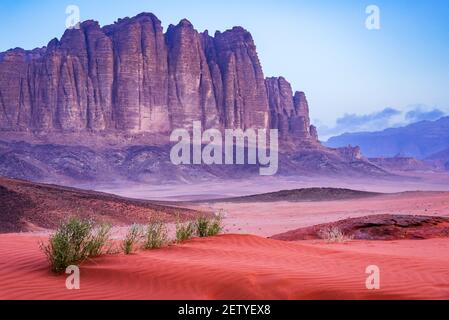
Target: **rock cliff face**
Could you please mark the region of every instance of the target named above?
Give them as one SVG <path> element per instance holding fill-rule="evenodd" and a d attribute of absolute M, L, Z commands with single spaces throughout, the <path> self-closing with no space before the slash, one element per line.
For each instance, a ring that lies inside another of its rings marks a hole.
<path fill-rule="evenodd" d="M 200 120 L 205 128 L 278 128 L 282 136 L 297 142 L 318 140 L 315 128 L 310 126 L 309 109 L 305 95 L 301 92 L 294 93 L 289 83 L 283 77 L 265 79 L 251 34 L 240 27 L 210 36 L 207 31 L 199 34 L 188 20 L 183 20 L 176 26 L 170 25 L 165 34 L 158 18 L 152 14 L 144 13 L 135 17 L 122 19 L 110 26 L 101 27 L 94 21 L 83 22 L 78 29 L 67 30 L 60 40 L 52 39 L 47 47 L 30 51 L 14 49 L 0 54 L 0 131 L 5 131 L 37 133 L 114 131 L 128 133 L 167 133 L 175 128 L 190 127 L 194 120 Z"/>
<path fill-rule="evenodd" d="M 267 78 L 266 83 L 270 112 L 270 127 L 279 129 L 280 134 L 282 138 L 295 137 L 299 140 L 307 139 L 317 141 L 318 139 L 316 128 L 310 125 L 309 108 L 307 100 L 304 92 L 296 92 L 294 95 L 290 84 L 282 77 L 277 78 Z"/>

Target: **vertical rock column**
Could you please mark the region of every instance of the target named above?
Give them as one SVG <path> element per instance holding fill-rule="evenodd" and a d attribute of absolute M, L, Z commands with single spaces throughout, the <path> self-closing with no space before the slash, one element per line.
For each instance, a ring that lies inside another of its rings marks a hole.
<path fill-rule="evenodd" d="M 310 125 L 309 108 L 305 94 L 302 92 L 296 92 L 294 96 L 293 95 L 291 85 L 283 77 L 275 78 L 267 78 L 266 81 L 267 92 L 270 110 L 270 127 L 274 129 L 279 129 L 281 137 L 290 139 L 297 142 L 306 141 L 318 141 L 318 135 L 315 127 Z"/>
<path fill-rule="evenodd" d="M 202 42 L 201 37 L 188 20 L 184 19 L 176 26 L 170 25 L 166 35 L 166 41 L 168 49 L 169 83 L 169 91 L 168 100 L 172 123 L 172 128 L 191 128 L 194 121 L 201 121 L 204 128 L 220 128 L 219 117 L 219 112 L 215 98 L 214 87 L 209 69 Z"/>
<path fill-rule="evenodd" d="M 291 86 L 283 77 L 275 78 L 267 78 L 266 82 L 268 98 L 270 109 L 270 128 L 275 129 L 279 129 L 280 136 L 284 138 L 289 136 L 291 132 L 290 124 L 290 120 L 295 114 L 295 110 L 292 97 L 293 93 Z"/>
<path fill-rule="evenodd" d="M 221 70 L 223 95 L 218 95 L 223 97 L 223 105 L 220 109 L 224 110 L 225 119 L 225 126 L 228 128 L 269 128 L 269 112 L 267 95 L 263 73 L 251 34 L 241 27 L 236 27 L 223 33 L 217 32 L 214 39 L 215 52 L 217 53 L 216 61 Z M 220 84 L 216 84 L 215 87 L 220 87 Z"/>
<path fill-rule="evenodd" d="M 112 117 L 116 129 L 131 132 L 164 132 L 170 130 L 169 111 L 167 107 L 168 87 L 168 74 L 167 53 L 163 31 L 160 21 L 153 14 L 142 14 L 131 19 L 127 18 L 119 21 L 115 24 L 103 28 L 104 32 L 112 39 L 114 51 L 114 65 L 113 108 Z"/>

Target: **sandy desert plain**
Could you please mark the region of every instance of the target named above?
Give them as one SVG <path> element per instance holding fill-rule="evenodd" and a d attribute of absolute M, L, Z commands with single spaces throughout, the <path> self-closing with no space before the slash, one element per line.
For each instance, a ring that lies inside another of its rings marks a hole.
<path fill-rule="evenodd" d="M 449 193 L 434 179 L 427 179 L 428 183 L 413 181 L 408 185 L 394 180 L 378 182 L 330 180 L 323 183 L 328 189 L 299 189 L 316 185 L 317 181 L 269 180 L 252 181 L 237 181 L 233 183 L 166 186 L 136 186 L 127 188 L 96 186 L 96 190 L 131 198 L 146 199 L 152 203 L 210 212 L 223 209 L 225 230 L 222 235 L 208 238 L 195 238 L 180 244 L 173 244 L 161 249 L 148 251 L 141 250 L 129 256 L 121 254 L 106 255 L 83 263 L 81 267 L 81 290 L 67 290 L 65 284 L 67 275 L 55 275 L 50 270 L 45 256 L 39 248 L 38 242 L 47 240 L 50 231 L 24 217 L 18 222 L 28 227 L 21 232 L 0 234 L 0 299 L 59 299 L 135 299 L 139 300 L 192 299 L 367 299 L 449 299 L 449 220 L 403 225 L 393 219 L 399 215 L 449 218 Z M 390 225 L 367 223 L 360 225 L 349 223 L 349 232 L 367 231 L 376 240 L 356 238 L 339 243 L 332 243 L 312 236 L 301 240 L 287 237 L 288 241 L 275 240 L 276 235 L 302 228 L 344 220 L 343 219 L 389 215 L 381 222 L 390 221 Z M 380 273 L 380 290 L 367 290 L 367 266 L 378 266 Z M 133 218 L 141 221 L 142 217 L 130 215 L 130 220 L 115 221 L 114 235 L 120 240 Z M 5 188 L 26 193 L 27 183 L 1 180 Z M 374 192 L 355 194 L 336 186 L 345 187 L 352 183 L 354 189 Z M 285 194 L 274 192 L 280 190 L 303 190 Z M 93 205 L 94 201 L 85 194 L 81 198 Z M 126 210 L 133 210 L 133 204 L 125 203 Z M 238 197 L 253 194 L 260 196 L 246 198 Z M 404 191 L 417 189 L 438 191 Z M 441 183 L 445 177 L 438 176 Z M 42 192 L 48 192 L 45 185 Z M 55 198 L 66 196 L 62 193 Z M 64 206 L 56 204 L 60 210 Z M 173 221 L 168 224 L 173 229 Z"/>

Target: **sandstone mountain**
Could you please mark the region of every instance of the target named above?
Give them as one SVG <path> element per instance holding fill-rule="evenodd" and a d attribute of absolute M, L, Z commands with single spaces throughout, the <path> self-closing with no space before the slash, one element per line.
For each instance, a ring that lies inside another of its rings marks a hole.
<path fill-rule="evenodd" d="M 0 131 L 48 133 L 52 132 L 115 131 L 130 133 L 167 133 L 174 129 L 192 126 L 194 120 L 202 121 L 204 128 L 273 128 L 280 129 L 281 134 L 294 140 L 317 141 L 316 131 L 310 124 L 307 100 L 303 92 L 293 93 L 291 86 L 284 78 L 265 79 L 252 36 L 248 31 L 240 27 L 210 36 L 207 31 L 200 33 L 185 19 L 175 26 L 171 24 L 165 34 L 158 18 L 154 14 L 144 13 L 135 17 L 122 19 L 112 25 L 101 27 L 94 21 L 83 22 L 78 29 L 67 30 L 60 40 L 54 38 L 46 47 L 29 51 L 18 48 L 0 54 Z"/>
<path fill-rule="evenodd" d="M 131 18 L 120 19 L 112 25 L 101 27 L 96 21 L 85 21 L 76 29 L 67 29 L 60 40 L 54 39 L 45 47 L 28 51 L 18 48 L 0 54 L 0 175 L 14 178 L 70 184 L 74 181 L 123 180 L 165 181 L 222 178 L 241 178 L 258 172 L 254 166 L 202 166 L 176 167 L 170 163 L 168 144 L 171 130 L 191 127 L 194 121 L 201 121 L 203 128 L 232 129 L 279 129 L 281 146 L 279 174 L 386 175 L 384 170 L 364 159 L 358 148 L 331 149 L 320 145 L 316 128 L 310 123 L 308 103 L 304 92 L 295 92 L 284 77 L 265 78 L 251 33 L 240 27 L 210 35 L 207 31 L 200 33 L 185 19 L 175 26 L 171 24 L 165 33 L 157 17 L 149 13 L 143 13 Z"/>

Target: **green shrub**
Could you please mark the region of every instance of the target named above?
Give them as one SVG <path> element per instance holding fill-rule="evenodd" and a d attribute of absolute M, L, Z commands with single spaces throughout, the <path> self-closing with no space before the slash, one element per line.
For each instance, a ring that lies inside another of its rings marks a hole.
<path fill-rule="evenodd" d="M 215 236 L 222 232 L 223 230 L 223 219 L 222 215 L 218 215 L 211 219 L 210 221 L 208 230 L 207 235 L 210 236 Z"/>
<path fill-rule="evenodd" d="M 144 235 L 143 229 L 141 225 L 134 224 L 129 230 L 124 240 L 123 241 L 122 246 L 123 252 L 127 255 L 133 253 L 136 247 L 141 241 Z"/>
<path fill-rule="evenodd" d="M 154 249 L 163 247 L 168 241 L 168 233 L 166 225 L 162 221 L 153 220 L 149 222 L 146 230 L 144 247 L 146 249 Z"/>
<path fill-rule="evenodd" d="M 196 235 L 200 237 L 208 237 L 217 235 L 221 232 L 223 228 L 222 223 L 222 217 L 223 216 L 219 215 L 213 218 L 207 217 L 199 217 L 196 221 L 195 223 Z"/>
<path fill-rule="evenodd" d="M 108 224 L 103 224 L 99 226 L 92 232 L 92 236 L 90 242 L 89 242 L 87 247 L 88 251 L 88 256 L 91 257 L 97 257 L 103 254 L 104 254 L 104 249 L 109 239 L 112 226 Z"/>
<path fill-rule="evenodd" d="M 48 244 L 40 243 L 40 248 L 45 254 L 50 264 L 52 271 L 59 273 L 64 271 L 68 266 L 80 263 L 92 256 L 96 256 L 101 254 L 108 239 L 109 229 L 101 226 L 95 234 L 94 229 L 94 223 L 89 220 L 83 220 L 79 218 L 73 217 L 62 223 L 56 231 L 50 238 Z"/>
<path fill-rule="evenodd" d="M 200 237 L 207 237 L 208 235 L 210 221 L 211 220 L 205 217 L 198 217 L 195 223 L 196 235 Z"/>
<path fill-rule="evenodd" d="M 187 240 L 193 237 L 195 230 L 195 224 L 192 222 L 182 223 L 178 221 L 176 224 L 176 238 L 177 242 L 182 242 Z"/>

